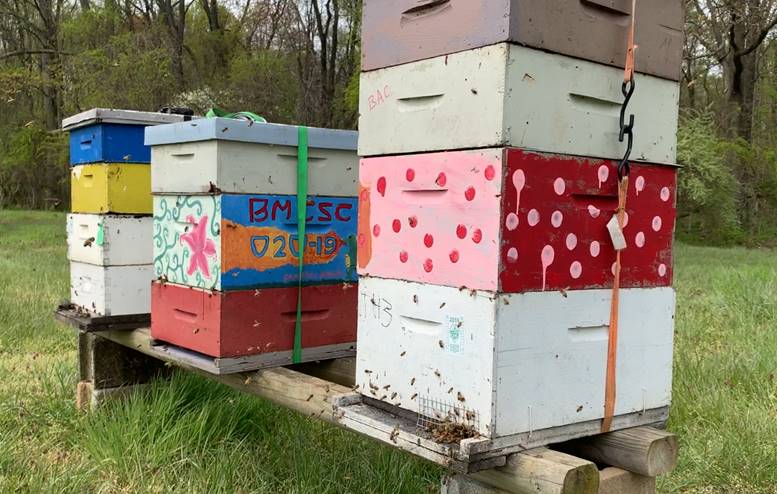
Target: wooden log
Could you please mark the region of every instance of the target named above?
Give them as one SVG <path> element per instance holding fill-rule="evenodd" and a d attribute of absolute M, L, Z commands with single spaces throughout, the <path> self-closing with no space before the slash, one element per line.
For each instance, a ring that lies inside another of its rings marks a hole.
<path fill-rule="evenodd" d="M 516 494 L 596 494 L 599 487 L 599 474 L 595 465 L 591 462 L 562 453 L 544 448 L 538 448 L 524 452 L 512 455 L 508 458 L 505 466 L 472 474 L 471 477 L 477 481 L 504 491 Z"/>
<path fill-rule="evenodd" d="M 166 362 L 204 376 L 240 391 L 262 397 L 278 405 L 291 409 L 308 416 L 315 417 L 330 423 L 334 423 L 332 401 L 334 397 L 350 393 L 350 388 L 282 367 L 229 375 L 214 375 L 176 360 L 166 353 L 155 350 L 147 328 L 132 331 L 107 331 L 99 334 L 105 338 Z"/>
<path fill-rule="evenodd" d="M 612 467 L 608 467 L 600 471 L 600 486 L 598 494 L 656 494 L 656 479 L 653 477 L 647 477 L 620 469 Z"/>
<path fill-rule="evenodd" d="M 563 451 L 598 463 L 616 467 L 649 477 L 655 477 L 669 473 L 676 467 L 678 459 L 678 442 L 675 434 L 649 427 L 638 427 L 630 429 L 626 429 L 565 443 L 558 448 Z"/>
<path fill-rule="evenodd" d="M 598 494 L 656 494 L 656 478 L 647 477 L 629 472 L 615 467 L 609 467 L 599 471 L 599 487 Z M 510 494 L 506 491 L 489 486 L 468 476 L 459 474 L 445 477 L 442 482 L 441 494 Z"/>

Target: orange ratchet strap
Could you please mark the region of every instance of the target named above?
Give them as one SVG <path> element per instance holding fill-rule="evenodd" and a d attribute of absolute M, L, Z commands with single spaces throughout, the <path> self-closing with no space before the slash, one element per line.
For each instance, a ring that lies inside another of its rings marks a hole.
<path fill-rule="evenodd" d="M 610 316 L 605 388 L 604 416 L 601 431 L 610 432 L 615 413 L 616 393 L 617 385 L 616 376 L 618 341 L 619 309 L 619 296 L 621 273 L 621 250 L 616 250 L 616 257 Z M 628 43 L 624 80 L 624 92 L 626 96 L 626 85 L 631 85 L 631 92 L 633 92 L 633 81 L 635 66 L 635 34 L 636 0 L 632 0 L 632 12 Z M 622 231 L 624 226 L 625 212 L 629 181 L 629 175 L 621 173 L 628 163 L 630 152 L 629 148 L 619 167 L 619 178 L 617 218 L 619 227 Z M 629 139 L 632 139 L 633 116 L 632 121 L 628 126 Z M 623 140 L 623 134 L 624 124 L 622 111 L 621 122 L 621 143 Z M 624 110 L 630 99 L 630 93 L 624 104 Z"/>

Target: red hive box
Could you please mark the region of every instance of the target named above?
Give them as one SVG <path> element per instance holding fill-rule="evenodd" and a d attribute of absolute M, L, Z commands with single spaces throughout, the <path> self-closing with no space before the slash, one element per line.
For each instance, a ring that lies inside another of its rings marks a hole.
<path fill-rule="evenodd" d="M 361 161 L 358 266 L 362 275 L 511 293 L 548 290 L 577 290 L 612 286 L 615 252 L 606 226 L 617 209 L 617 161 L 538 153 L 509 148 L 369 158 Z M 622 284 L 623 288 L 670 286 L 672 279 L 672 249 L 675 215 L 676 167 L 633 163 L 627 202 L 627 223 L 624 230 L 628 246 L 622 255 Z"/>
<path fill-rule="evenodd" d="M 154 282 L 152 288 L 152 316 L 151 333 L 153 338 L 213 357 L 224 358 L 284 352 L 291 352 L 294 340 L 298 287 L 288 287 L 226 292 L 213 292 L 167 283 Z M 302 287 L 302 341 L 303 353 L 317 349 L 324 351 L 335 346 L 355 346 L 358 288 L 356 284 L 337 284 Z"/>

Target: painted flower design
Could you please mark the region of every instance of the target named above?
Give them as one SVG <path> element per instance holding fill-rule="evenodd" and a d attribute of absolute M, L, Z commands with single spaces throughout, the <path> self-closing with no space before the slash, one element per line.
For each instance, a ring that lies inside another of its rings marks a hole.
<path fill-rule="evenodd" d="M 192 215 L 186 216 L 186 222 L 194 226 L 189 232 L 181 235 L 180 240 L 186 243 L 191 251 L 191 256 L 187 272 L 190 276 L 198 270 L 202 272 L 206 278 L 210 278 L 210 272 L 207 259 L 216 255 L 215 243 L 212 239 L 208 239 L 206 230 L 208 222 L 208 216 L 204 216 L 197 220 Z"/>

